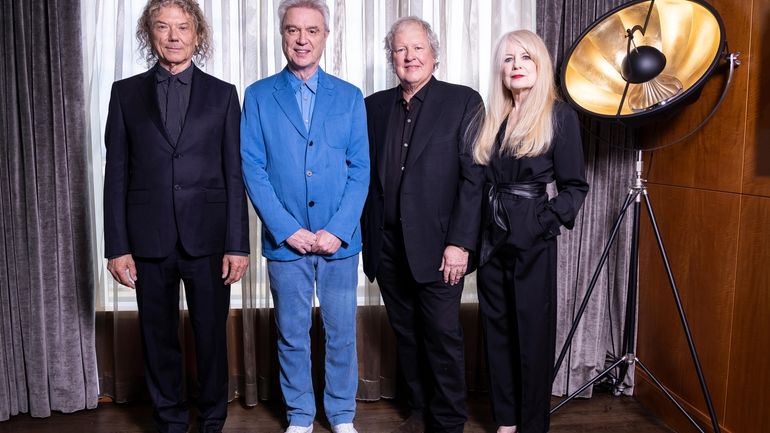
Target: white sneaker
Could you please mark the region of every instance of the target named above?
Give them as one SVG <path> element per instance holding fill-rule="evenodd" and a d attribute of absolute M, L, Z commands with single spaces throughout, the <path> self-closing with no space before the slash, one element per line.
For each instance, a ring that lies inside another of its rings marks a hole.
<path fill-rule="evenodd" d="M 286 429 L 285 433 L 312 433 L 313 429 L 313 425 L 308 426 L 301 426 L 291 425 Z"/>
<path fill-rule="evenodd" d="M 358 433 L 356 429 L 354 428 L 353 423 L 343 423 L 332 426 L 332 432 L 335 433 Z"/>

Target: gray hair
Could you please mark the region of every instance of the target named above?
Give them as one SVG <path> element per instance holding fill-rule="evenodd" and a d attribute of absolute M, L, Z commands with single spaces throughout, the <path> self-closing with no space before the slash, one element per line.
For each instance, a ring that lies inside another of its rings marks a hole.
<path fill-rule="evenodd" d="M 330 32 L 329 23 L 329 10 L 325 0 L 282 0 L 278 7 L 278 11 L 277 11 L 280 25 L 279 32 L 283 33 L 283 28 L 285 16 L 288 10 L 292 8 L 299 7 L 311 9 L 318 11 L 322 15 L 324 22 L 324 27 L 326 32 Z"/>
<path fill-rule="evenodd" d="M 384 47 L 386 54 L 387 61 L 392 70 L 394 67 L 392 55 L 393 53 L 393 43 L 395 36 L 395 34 L 399 32 L 403 26 L 413 23 L 419 24 L 425 32 L 430 45 L 434 61 L 434 71 L 438 68 L 439 62 L 438 63 L 440 44 L 437 36 L 433 31 L 429 23 L 416 16 L 408 16 L 406 17 L 401 17 L 392 24 L 389 31 L 384 39 Z"/>
<path fill-rule="evenodd" d="M 136 37 L 138 44 L 138 49 L 140 53 L 144 58 L 149 67 L 158 60 L 158 54 L 152 44 L 152 27 L 155 16 L 162 7 L 177 6 L 190 16 L 195 27 L 198 43 L 194 49 L 193 58 L 201 67 L 212 54 L 212 40 L 211 31 L 206 21 L 204 14 L 195 0 L 149 0 L 145 6 L 141 15 L 137 22 Z"/>

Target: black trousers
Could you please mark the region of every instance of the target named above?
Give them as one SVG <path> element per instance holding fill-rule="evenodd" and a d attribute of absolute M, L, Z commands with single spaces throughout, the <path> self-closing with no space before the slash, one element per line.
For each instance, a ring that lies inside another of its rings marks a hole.
<path fill-rule="evenodd" d="M 424 414 L 427 432 L 462 432 L 467 416 L 465 405 L 466 393 L 463 336 L 459 321 L 459 311 L 463 282 L 450 286 L 440 281 L 424 284 L 417 283 L 413 278 L 407 262 L 402 233 L 398 230 L 385 230 L 383 248 L 376 278 L 382 294 L 390 322 L 397 338 L 397 345 L 399 366 L 409 393 L 409 404 L 413 412 Z"/>
<path fill-rule="evenodd" d="M 547 432 L 549 428 L 549 417 L 555 345 L 556 311 L 556 283 L 557 247 L 555 239 L 536 242 L 531 248 L 522 251 L 507 245 L 494 254 L 490 260 L 478 269 L 478 286 L 490 381 L 490 395 L 494 420 L 499 425 L 517 425 L 520 431 L 530 433 Z"/>
<path fill-rule="evenodd" d="M 222 255 L 190 257 L 179 245 L 172 254 L 162 259 L 135 258 L 137 273 L 136 290 L 144 355 L 146 382 L 154 408 L 154 416 L 159 433 L 183 433 L 187 431 L 189 415 L 184 399 L 183 388 L 183 361 L 179 338 L 179 281 L 184 281 L 188 308 L 195 339 L 198 388 L 197 406 L 199 431 L 207 433 L 221 431 L 225 423 L 228 393 L 228 375 L 226 337 L 226 321 L 229 309 L 230 286 L 225 286 L 221 277 Z"/>

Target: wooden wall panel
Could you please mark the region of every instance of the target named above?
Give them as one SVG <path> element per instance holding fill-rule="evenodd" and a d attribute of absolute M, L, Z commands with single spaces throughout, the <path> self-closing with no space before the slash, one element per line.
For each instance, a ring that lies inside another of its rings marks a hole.
<path fill-rule="evenodd" d="M 733 83 L 723 104 L 708 124 L 699 132 L 687 140 L 655 152 L 649 175 L 650 181 L 663 184 L 702 188 L 728 192 L 740 192 L 742 187 L 742 177 L 744 141 L 746 122 L 746 111 L 745 96 L 749 69 L 743 65 L 737 69 Z M 644 128 L 640 135 L 641 143 L 660 145 L 671 143 L 701 122 L 711 110 L 721 92 L 726 74 L 715 73 L 707 82 L 699 99 L 667 119 Z M 710 2 L 723 17 L 730 51 L 748 52 L 750 43 L 749 34 L 745 30 L 751 26 L 751 2 L 728 0 L 716 0 Z"/>
<path fill-rule="evenodd" d="M 723 416 L 727 385 L 728 351 L 730 344 L 732 308 L 736 269 L 735 260 L 738 242 L 740 195 L 735 194 L 658 185 L 649 185 L 649 194 L 689 324 L 718 415 Z M 663 263 L 645 210 L 642 214 L 640 264 L 640 292 L 638 352 L 640 358 L 668 388 L 706 414 L 706 408 Z"/>
<path fill-rule="evenodd" d="M 752 41 L 748 64 L 744 66 L 749 72 L 748 89 L 747 96 L 748 106 L 746 142 L 746 154 L 744 164 L 744 175 L 743 192 L 747 194 L 761 195 L 770 198 L 770 86 L 768 86 L 768 77 L 770 73 L 770 56 L 767 51 L 770 46 L 770 0 L 754 1 L 754 22 L 751 33 Z"/>
<path fill-rule="evenodd" d="M 686 309 L 724 433 L 770 432 L 770 371 L 766 368 L 770 342 L 770 209 L 770 85 L 766 77 L 770 72 L 770 58 L 767 54 L 770 43 L 770 0 L 733 1 L 717 0 L 711 2 L 722 15 L 726 27 L 730 51 L 740 51 L 742 62 L 725 103 L 710 124 L 691 140 L 653 154 L 649 178 L 650 189 L 684 300 Z M 681 337 L 668 335 L 666 330 L 675 329 L 677 318 L 664 300 L 665 277 L 651 254 L 656 246 L 648 230 L 642 237 L 640 318 L 639 355 L 656 373 L 661 372 L 663 382 L 679 396 L 685 406 L 693 408 L 704 425 L 709 424 L 699 386 L 691 371 Z M 678 431 L 690 432 L 687 421 L 639 374 L 637 398 Z M 709 83 L 701 99 L 672 121 L 669 129 L 655 129 L 653 139 L 663 142 L 678 129 L 683 131 L 696 113 L 709 109 L 717 84 Z"/>
<path fill-rule="evenodd" d="M 737 258 L 737 279 L 735 289 L 735 307 L 733 321 L 733 337 L 730 352 L 729 377 L 727 397 L 727 414 L 724 424 L 736 432 L 761 432 L 770 430 L 770 371 L 767 366 L 770 355 L 770 265 L 770 245 L 770 198 L 758 197 L 745 197 L 742 204 L 739 248 Z"/>
<path fill-rule="evenodd" d="M 676 433 L 699 433 L 699 430 L 692 426 L 685 416 L 657 389 L 651 380 L 643 373 L 637 373 L 636 385 L 634 389 L 634 397 L 654 413 L 661 419 Z M 707 412 L 701 412 L 686 401 L 680 398 L 678 400 L 693 418 L 704 428 L 706 432 L 713 433 L 709 416 Z M 744 433 L 725 427 L 723 418 L 718 416 L 718 420 L 721 433 Z"/>

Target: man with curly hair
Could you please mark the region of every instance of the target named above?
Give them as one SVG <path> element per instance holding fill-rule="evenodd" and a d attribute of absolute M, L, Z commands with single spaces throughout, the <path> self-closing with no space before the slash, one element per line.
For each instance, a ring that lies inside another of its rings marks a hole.
<path fill-rule="evenodd" d="M 178 336 L 180 279 L 183 283 L 195 338 L 198 384 L 197 389 L 198 427 L 200 432 L 221 432 L 226 418 L 228 391 L 226 324 L 229 309 L 230 285 L 241 278 L 248 264 L 248 217 L 240 163 L 239 136 L 240 110 L 236 88 L 201 71 L 192 61 L 203 62 L 210 54 L 210 31 L 200 8 L 194 0 L 149 0 L 137 25 L 137 38 L 149 64 L 155 64 L 147 72 L 113 83 L 105 134 L 106 156 L 104 195 L 104 217 L 105 255 L 108 259 L 108 269 L 117 281 L 136 290 L 145 364 L 146 382 L 153 405 L 157 430 L 164 433 L 182 433 L 187 431 L 189 414 L 183 396 L 183 359 Z"/>

